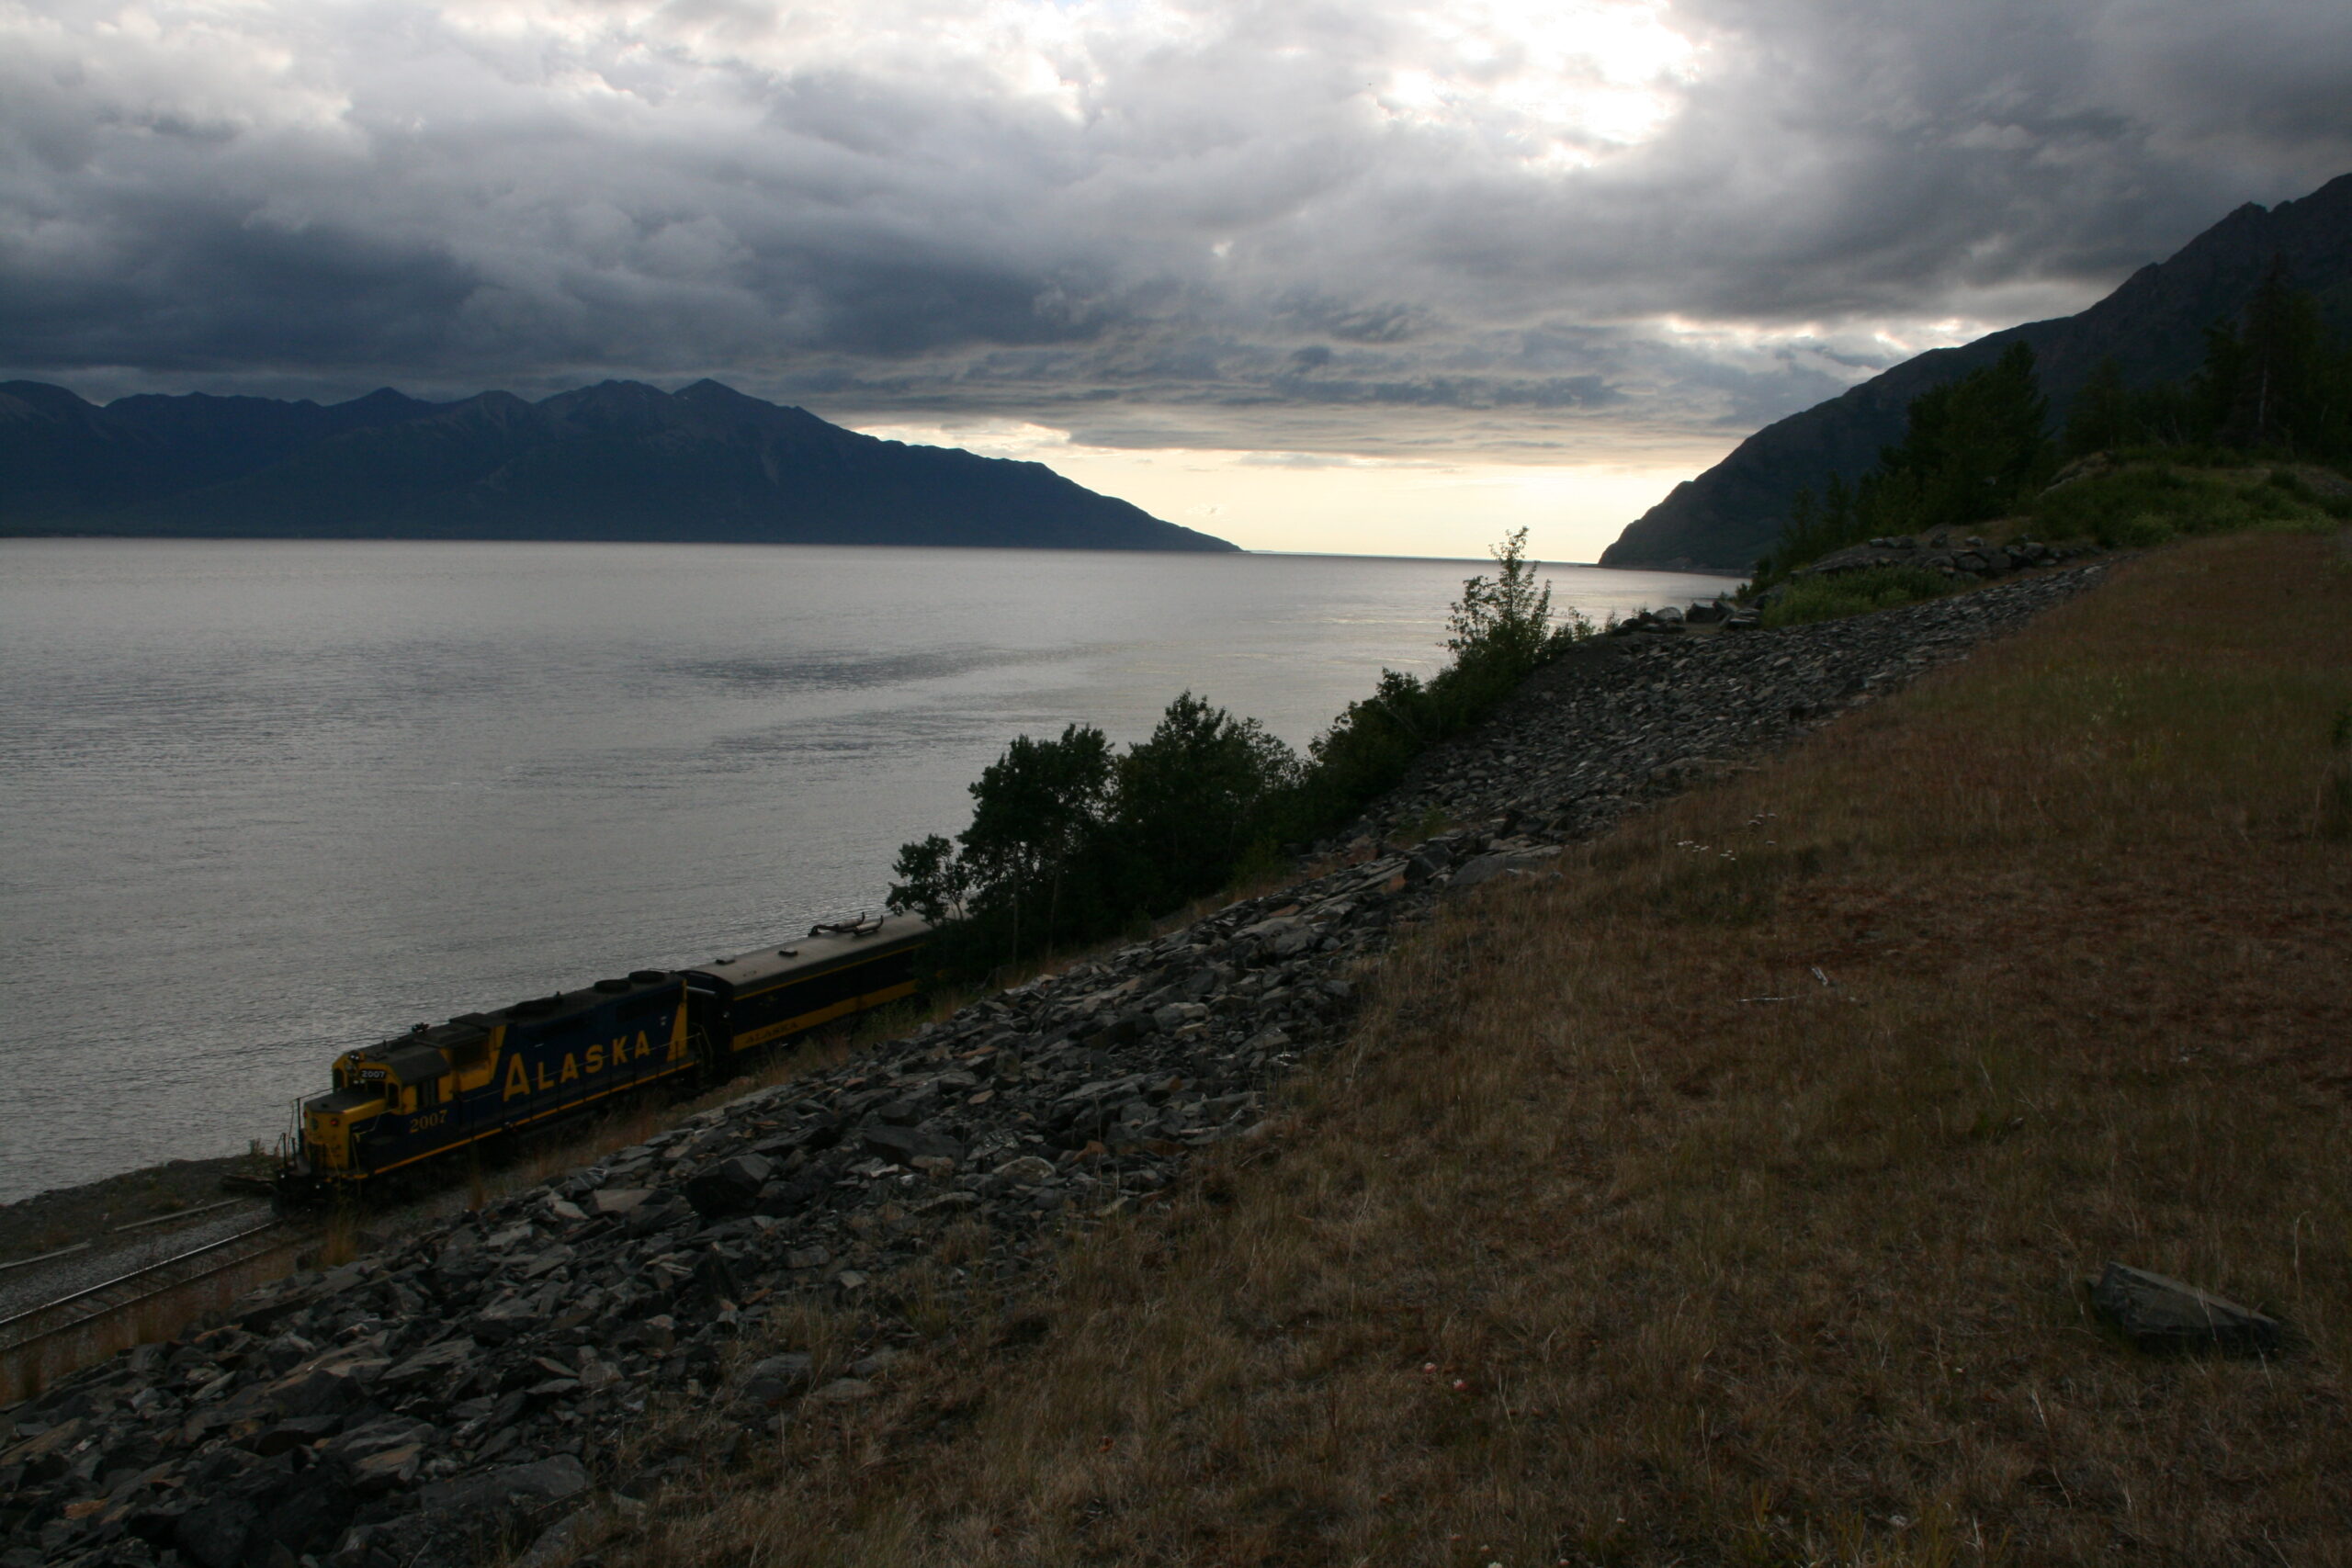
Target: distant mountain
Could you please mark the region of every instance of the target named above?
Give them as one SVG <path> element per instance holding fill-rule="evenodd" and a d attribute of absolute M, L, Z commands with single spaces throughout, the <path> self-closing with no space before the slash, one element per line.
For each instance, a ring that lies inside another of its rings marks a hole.
<path fill-rule="evenodd" d="M 670 395 L 640 383 L 613 381 L 530 402 L 499 391 L 437 405 L 386 389 L 335 406 L 253 398 L 133 396 L 99 408 L 62 388 L 25 381 L 0 383 L 0 534 L 258 537 L 602 540 L 922 545 L 1226 551 L 1237 547 L 1087 490 L 1041 465 L 876 439 L 705 380 Z"/>
<path fill-rule="evenodd" d="M 2029 323 L 1908 360 L 1829 400 L 1762 429 L 1708 471 L 1682 484 L 1628 528 L 1600 557 L 1604 566 L 1711 569 L 1745 573 L 1773 545 L 1796 489 L 1820 486 L 1833 471 L 1852 481 L 1875 463 L 1880 448 L 1903 438 L 1908 404 L 1924 391 L 1996 360 L 2011 342 L 2027 342 L 2037 355 L 2041 385 L 2061 421 L 2071 400 L 2103 358 L 2113 356 L 2133 387 L 2188 376 L 2202 361 L 2204 328 L 2241 313 L 2274 258 L 2283 255 L 2295 286 L 2316 295 L 2325 314 L 2340 327 L 2352 323 L 2352 175 L 2346 174 L 2307 197 L 2272 209 L 2244 205 L 2163 263 L 2145 265 L 2105 299 L 2075 316 Z"/>

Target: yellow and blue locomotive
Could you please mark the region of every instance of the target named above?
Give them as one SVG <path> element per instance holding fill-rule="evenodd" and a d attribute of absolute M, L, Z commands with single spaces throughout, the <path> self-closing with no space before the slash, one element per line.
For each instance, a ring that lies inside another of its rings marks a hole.
<path fill-rule="evenodd" d="M 303 1101 L 280 1186 L 288 1197 L 371 1186 L 470 1146 L 556 1121 L 658 1083 L 723 1082 L 745 1055 L 915 993 L 930 926 L 913 916 L 818 925 L 800 942 L 728 957 L 685 971 L 645 970 L 489 1012 L 469 1013 L 344 1055 L 334 1062 L 332 1091 Z"/>

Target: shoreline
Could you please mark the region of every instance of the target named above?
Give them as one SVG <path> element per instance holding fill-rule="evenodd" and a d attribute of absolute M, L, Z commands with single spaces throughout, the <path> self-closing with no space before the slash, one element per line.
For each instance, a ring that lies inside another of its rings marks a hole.
<path fill-rule="evenodd" d="M 1083 604 L 1057 584 L 1109 583 L 1108 604 L 1178 570 L 1186 609 L 1149 613 L 1134 649 L 1099 649 L 1100 609 L 981 648 L 975 626 L 876 636 L 907 651 L 887 655 L 758 607 L 800 581 L 854 588 L 873 579 L 871 557 L 827 549 L 788 555 L 571 551 L 589 584 L 637 582 L 639 560 L 679 596 L 733 561 L 765 575 L 724 625 L 634 612 L 621 637 L 594 638 L 600 660 L 655 637 L 657 671 L 600 708 L 599 681 L 552 657 L 571 635 L 557 619 L 491 645 L 548 680 L 477 688 L 434 637 L 401 632 L 391 676 L 360 658 L 361 638 L 234 631 L 263 614 L 284 546 L 58 545 L 56 566 L 18 575 L 76 594 L 176 595 L 177 558 L 233 557 L 191 626 L 282 674 L 263 684 L 270 739 L 237 726 L 186 726 L 150 695 L 149 658 L 77 640 L 23 683 L 12 709 L 30 735 L 15 797 L 28 848 L 11 917 L 40 942 L 17 987 L 62 998 L 42 1031 L 51 1067 L 20 1097 L 0 1171 L 0 1201 L 275 1141 L 291 1099 L 321 1091 L 332 1055 L 390 1031 L 583 979 L 606 960 L 666 968 L 878 904 L 899 841 L 960 820 L 968 785 L 1013 734 L 1057 732 L 1069 714 L 1140 740 L 1181 683 L 1205 690 L 1301 748 L 1388 663 L 1423 672 L 1441 660 L 1441 606 L 1470 570 L 1443 562 L 1274 558 L 1243 567 L 1201 558 L 898 552 L 923 581 L 945 583 L 985 567 L 992 583 L 1024 581 L 1051 565 L 1035 602 Z M 481 554 L 402 547 L 370 565 L 326 549 L 298 580 L 313 618 L 406 578 L 399 563 L 421 560 L 424 582 L 470 581 Z M 201 759 L 206 788 L 153 803 L 142 831 L 160 842 L 202 841 L 220 855 L 166 855 L 152 877 L 96 833 L 133 805 L 143 769 L 180 754 Z M 483 858 L 481 889 L 443 916 L 426 879 L 388 865 L 363 890 L 336 846 L 372 841 Z M 1721 584 L 1595 571 L 1560 573 L 1593 606 L 1655 602 Z M 664 792 L 663 852 L 627 833 L 579 852 L 643 783 Z M 150 954 L 152 985 L 100 998 L 94 933 Z M 166 1117 L 108 1114 L 108 1086 L 161 1074 L 179 1086 Z M 524 592 L 541 554 L 524 551 L 492 573 L 501 592 L 461 588 L 463 626 L 480 631 L 506 586 Z M 402 743 L 367 767 L 373 703 L 401 715 Z M 1293 623 L 1229 609 L 1304 597 L 1339 609 Z M 86 700 L 107 742 L 90 763 L 69 742 Z M 511 757 L 475 745 L 495 723 L 512 725 Z M 328 972 L 346 976 L 310 1003 L 284 1004 Z M 299 756 L 304 788 L 256 760 Z M 463 938 L 446 952 L 430 932 L 453 915 Z M 80 625 L 99 599 L 51 599 Z M 420 705 L 413 694 L 455 682 L 452 704 Z M 1214 638 L 1196 636 L 1193 602 L 1211 607 Z M 371 931 L 350 949 L 322 932 Z M 422 610 L 438 588 L 396 603 Z"/>
<path fill-rule="evenodd" d="M 1392 825 L 1348 844 L 1334 868 L 972 1005 L 949 1019 L 733 1100 L 324 1273 L 297 1274 L 235 1304 L 224 1324 L 150 1356 L 93 1366 L 6 1413 L 22 1448 L 70 1439 L 105 1454 L 131 1442 L 228 1454 L 297 1418 L 283 1391 L 300 1387 L 318 1460 L 274 1487 L 280 1540 L 298 1555 L 349 1550 L 455 1568 L 485 1522 L 531 1536 L 602 1492 L 640 1500 L 660 1487 L 666 1461 L 619 1463 L 625 1438 L 656 1417 L 773 1430 L 797 1407 L 844 1408 L 876 1395 L 892 1358 L 923 1342 L 894 1302 L 951 1315 L 1036 1288 L 1069 1229 L 1158 1204 L 1202 1152 L 1282 1137 L 1272 1095 L 1348 1034 L 1362 967 L 1457 893 L 1490 882 L 1553 875 L 1557 856 L 1722 763 L 1770 753 L 2099 581 L 2096 566 L 2039 574 L 1854 620 L 1736 636 L 1645 633 L 1612 639 L 1569 681 L 1537 682 L 1478 730 L 1439 748 L 1394 802 L 1402 811 L 1441 779 L 1464 825 L 1418 838 Z M 72 1483 L 59 1481 L 27 1497 L 51 1561 L 78 1562 L 178 1531 L 184 1491 L 140 1503 L 153 1522 L 126 1539 L 128 1514 L 69 1515 Z M 778 1324 L 813 1315 L 840 1325 L 820 1345 L 736 1366 Z M 168 1367 L 175 1391 L 200 1367 L 216 1393 L 200 1409 L 153 1380 Z"/>
<path fill-rule="evenodd" d="M 266 1156 L 251 1153 L 210 1158 L 174 1158 L 91 1180 L 48 1190 L 0 1205 L 0 1292 L 8 1292 L 8 1265 L 29 1265 L 40 1253 L 121 1220 L 167 1221 L 171 1215 L 235 1193 L 234 1174 L 265 1177 L 274 1167 Z M 1435 747 L 1416 762 L 1396 787 L 1343 837 L 1393 837 L 1438 807 L 1475 804 L 1478 814 L 1518 821 L 1526 813 L 1494 796 L 1487 779 L 1474 769 L 1466 777 L 1457 764 L 1519 728 L 1556 724 L 1564 715 L 1559 704 L 1595 671 L 1641 649 L 1694 647 L 1718 634 L 1700 631 L 1671 639 L 1646 633 L 1594 642 L 1536 672 L 1517 695 L 1470 734 Z M 1712 724 L 1703 722 L 1659 736 L 1647 725 L 1617 755 L 1587 759 L 1578 777 L 1598 761 L 1601 774 L 1623 773 L 1631 791 L 1572 787 L 1535 829 L 1539 836 L 1587 837 L 1602 830 L 1632 800 L 1706 773 L 1709 750 L 1740 750 L 1763 743 L 1756 736 L 1727 733 L 1718 715 Z M 1792 723 L 1826 715 L 1863 688 L 1857 686 L 1830 699 L 1796 703 L 1790 711 Z M 2019 584 L 2039 581 L 2049 574 L 2038 573 L 2009 580 Z M 1922 667 L 1908 661 L 1899 674 L 1905 678 Z M 1547 768 L 1539 777 L 1551 784 L 1560 771 Z M 1510 788 L 1523 794 L 1528 780 L 1514 780 Z M 1868 685 L 1883 690 L 1883 678 L 1872 677 Z M 95 1247 L 98 1254 L 123 1248 Z"/>

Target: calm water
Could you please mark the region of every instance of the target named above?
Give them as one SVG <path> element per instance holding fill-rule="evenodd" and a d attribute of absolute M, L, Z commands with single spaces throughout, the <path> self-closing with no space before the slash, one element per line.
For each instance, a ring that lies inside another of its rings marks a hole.
<path fill-rule="evenodd" d="M 291 1098 L 321 1088 L 331 1055 L 394 1030 L 634 967 L 700 961 L 880 905 L 899 843 L 966 824 L 968 784 L 1011 738 L 1083 719 L 1131 741 L 1187 686 L 1303 745 L 1387 665 L 1427 671 L 1468 563 L 1385 559 L 801 547 L 101 541 L 0 541 L 0 1201 L 175 1156 L 224 1154 L 281 1131 Z M 1713 592 L 1720 579 L 1554 569 L 1559 601 L 1600 615 Z"/>

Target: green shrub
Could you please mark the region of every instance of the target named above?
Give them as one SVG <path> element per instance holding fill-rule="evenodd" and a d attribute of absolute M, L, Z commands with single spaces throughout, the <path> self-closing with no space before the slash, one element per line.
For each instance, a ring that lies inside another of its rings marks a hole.
<path fill-rule="evenodd" d="M 1367 804 L 1397 783 L 1415 758 L 1428 748 L 1478 723 L 1518 689 L 1529 674 L 1576 644 L 1601 634 L 1591 620 L 1574 609 L 1555 619 L 1549 582 L 1539 585 L 1525 549 L 1526 529 L 1521 527 L 1490 551 L 1498 572 L 1467 579 L 1449 618 L 1451 662 L 1425 682 L 1407 672 L 1385 671 L 1372 696 L 1351 704 L 1309 747 L 1309 756 L 1280 820 L 1283 839 L 1310 840 L 1343 825 Z"/>
<path fill-rule="evenodd" d="M 2248 482 L 2249 474 L 2187 470 L 2169 465 L 2137 465 L 2071 481 L 2036 498 L 2031 515 L 2036 536 L 2055 539 L 2089 538 L 2108 547 L 2137 547 L 2163 543 L 2177 536 L 2230 532 L 2258 526 L 2312 526 L 2328 524 L 2333 508 L 2318 500 L 2292 474 L 2278 470 L 2262 483 Z"/>
<path fill-rule="evenodd" d="M 2291 499 L 2301 502 L 2336 520 L 2352 520 L 2352 497 L 2341 495 L 2321 495 L 2297 472 L 2289 468 L 2273 468 L 2265 482 Z"/>
<path fill-rule="evenodd" d="M 1935 597 L 1950 591 L 1951 583 L 1937 571 L 1917 566 L 1883 566 L 1793 584 L 1760 615 L 1765 627 L 1794 626 L 1849 616 Z"/>
<path fill-rule="evenodd" d="M 2146 547 L 2165 543 L 2177 536 L 2177 530 L 2161 514 L 2152 512 L 2143 512 L 2105 526 L 2099 531 L 2098 543 L 2110 547 Z"/>
<path fill-rule="evenodd" d="M 1284 842 L 1306 842 L 1341 826 L 1398 779 L 1421 751 L 1482 719 L 1536 668 L 1599 631 L 1575 611 L 1555 619 L 1549 584 L 1539 583 L 1520 529 L 1492 551 L 1498 571 L 1467 580 L 1448 620 L 1450 662 L 1429 680 L 1385 670 L 1373 694 L 1348 706 L 1301 760 L 1254 720 L 1237 717 L 1186 691 L 1170 705 L 1151 737 L 1115 756 L 1102 730 L 1071 724 L 1057 740 L 1019 737 L 973 786 L 973 823 L 955 840 L 935 834 L 900 847 L 888 906 L 943 922 L 941 966 L 976 974 L 1060 942 L 1148 928 L 1148 919 L 1238 876 L 1264 876 Z"/>

